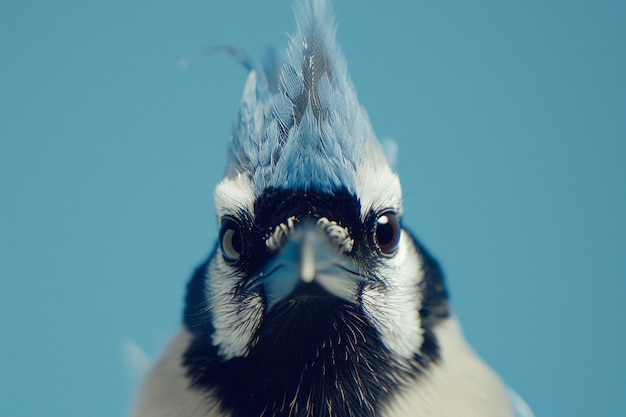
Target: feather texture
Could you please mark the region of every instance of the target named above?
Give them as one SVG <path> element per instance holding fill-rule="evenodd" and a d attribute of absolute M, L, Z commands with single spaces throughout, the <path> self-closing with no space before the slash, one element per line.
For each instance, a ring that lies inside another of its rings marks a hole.
<path fill-rule="evenodd" d="M 250 72 L 243 95 L 240 110 L 234 126 L 230 144 L 230 161 L 227 178 L 242 173 L 249 176 L 257 195 L 267 188 L 286 188 L 296 190 L 330 192 L 343 187 L 352 193 L 356 192 L 356 172 L 365 155 L 381 152 L 365 111 L 359 104 L 356 92 L 349 78 L 344 58 L 334 39 L 336 30 L 334 14 L 326 1 L 307 0 L 296 3 L 297 32 L 290 39 L 286 57 L 280 68 L 278 76 L 272 72 L 277 65 L 266 65 Z M 278 86 L 273 86 L 267 80 L 278 79 Z M 370 146 L 374 151 L 365 151 Z"/>

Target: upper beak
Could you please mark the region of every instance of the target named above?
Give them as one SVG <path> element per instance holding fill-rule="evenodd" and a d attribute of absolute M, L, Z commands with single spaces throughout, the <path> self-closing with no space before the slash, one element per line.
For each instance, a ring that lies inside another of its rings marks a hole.
<path fill-rule="evenodd" d="M 339 250 L 337 246 L 333 244 L 326 230 L 310 220 L 298 224 L 295 230 L 291 233 L 276 257 L 269 262 L 265 269 L 260 283 L 264 286 L 268 309 L 285 300 L 294 298 L 307 297 L 336 297 L 352 303 L 358 303 L 361 283 L 366 279 L 358 273 L 354 261 Z"/>

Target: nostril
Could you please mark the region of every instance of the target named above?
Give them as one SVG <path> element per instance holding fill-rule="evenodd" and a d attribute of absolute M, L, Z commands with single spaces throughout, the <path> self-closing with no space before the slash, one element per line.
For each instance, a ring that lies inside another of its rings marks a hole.
<path fill-rule="evenodd" d="M 325 217 L 320 217 L 317 222 L 317 226 L 322 228 L 327 235 L 330 241 L 338 248 L 341 253 L 347 253 L 351 252 L 354 245 L 354 239 L 351 238 L 348 228 L 342 226 L 337 222 L 333 220 L 332 221 Z"/>

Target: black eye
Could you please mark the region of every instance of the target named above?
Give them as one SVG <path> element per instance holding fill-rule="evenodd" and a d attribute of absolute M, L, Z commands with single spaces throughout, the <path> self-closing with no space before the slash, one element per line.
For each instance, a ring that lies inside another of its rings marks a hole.
<path fill-rule="evenodd" d="M 374 239 L 381 252 L 385 254 L 389 254 L 395 251 L 399 242 L 400 234 L 400 226 L 396 216 L 392 213 L 388 212 L 380 215 L 376 222 L 374 233 Z"/>
<path fill-rule="evenodd" d="M 225 259 L 230 262 L 234 262 L 240 259 L 242 255 L 244 247 L 243 238 L 240 225 L 237 222 L 230 218 L 225 218 L 222 222 L 220 231 L 219 240 L 222 253 Z"/>

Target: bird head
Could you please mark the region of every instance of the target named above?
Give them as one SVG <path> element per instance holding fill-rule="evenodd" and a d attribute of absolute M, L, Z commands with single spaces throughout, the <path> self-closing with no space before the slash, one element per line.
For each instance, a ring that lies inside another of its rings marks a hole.
<path fill-rule="evenodd" d="M 380 399 L 438 359 L 437 342 L 431 326 L 447 314 L 446 292 L 437 264 L 402 225 L 402 193 L 399 178 L 387 161 L 348 75 L 346 63 L 335 40 L 334 14 L 325 1 L 300 1 L 296 6 L 297 32 L 291 37 L 285 59 L 277 64 L 251 68 L 231 137 L 226 175 L 214 190 L 219 236 L 215 251 L 189 282 L 184 324 L 194 337 L 184 359 L 195 387 L 219 393 L 224 407 L 242 415 L 309 415 L 336 415 L 327 410 L 344 410 L 342 415 L 373 415 Z"/>

